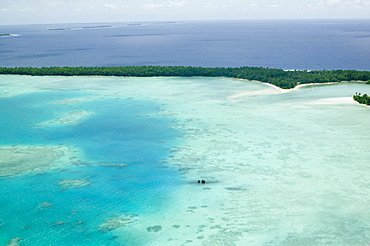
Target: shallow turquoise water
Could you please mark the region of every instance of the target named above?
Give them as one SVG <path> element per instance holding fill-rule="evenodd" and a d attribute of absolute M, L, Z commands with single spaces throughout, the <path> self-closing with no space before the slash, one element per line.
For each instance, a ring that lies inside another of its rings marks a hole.
<path fill-rule="evenodd" d="M 11 238 L 22 237 L 21 245 L 275 245 L 365 245 L 370 242 L 369 183 L 367 178 L 370 174 L 368 147 L 370 143 L 369 108 L 353 103 L 350 98 L 355 92 L 370 93 L 369 85 L 353 83 L 306 87 L 287 93 L 280 93 L 264 84 L 221 78 L 168 78 L 44 77 L 0 76 L 5 95 L 17 83 L 34 92 L 0 99 L 0 115 L 1 145 L 65 145 L 75 147 L 83 152 L 82 164 L 44 172 L 0 178 L 0 245 L 6 245 Z M 99 231 L 100 223 L 119 215 L 132 215 L 138 220 L 119 229 L 106 232 Z M 55 124 L 41 127 L 71 111 L 89 111 L 95 113 L 79 120 L 77 125 Z M 65 179 L 79 179 L 91 181 L 90 185 L 65 189 L 57 183 Z M 102 166 L 98 163 L 128 163 L 126 167 Z M 71 103 L 54 103 L 66 99 L 91 98 Z M 148 231 L 149 226 L 160 226 L 162 230 L 157 233 Z M 208 181 L 204 186 L 196 184 L 199 177 Z M 42 202 L 52 203 L 53 207 L 39 207 Z"/>
<path fill-rule="evenodd" d="M 84 97 L 86 93 L 70 91 L 48 91 L 21 95 L 0 99 L 0 113 L 1 145 L 59 145 L 76 146 L 83 151 L 88 163 L 84 165 L 73 166 L 66 169 L 37 174 L 31 174 L 0 178 L 1 195 L 0 200 L 1 213 L 0 244 L 5 245 L 11 238 L 20 237 L 25 245 L 119 245 L 110 232 L 99 232 L 99 225 L 111 217 L 124 214 L 136 216 L 161 210 L 168 196 L 177 189 L 179 177 L 174 170 L 162 167 L 161 161 L 167 157 L 169 146 L 163 141 L 176 139 L 181 132 L 168 128 L 173 122 L 169 119 L 152 116 L 143 117 L 139 115 L 153 114 L 159 110 L 159 105 L 149 101 L 106 97 L 96 100 L 74 104 L 73 110 L 92 110 L 95 114 L 77 125 L 58 125 L 46 127 L 34 127 L 39 124 L 71 110 L 69 104 L 54 104 L 56 100 Z M 63 179 L 82 179 L 91 181 L 91 185 L 63 190 L 58 184 Z M 126 163 L 128 167 L 107 167 L 92 164 L 101 163 Z M 51 208 L 40 208 L 39 204 L 46 202 L 53 204 Z M 126 241 L 130 245 L 131 236 L 127 235 Z M 54 225 L 59 221 L 64 221 L 64 225 Z"/>

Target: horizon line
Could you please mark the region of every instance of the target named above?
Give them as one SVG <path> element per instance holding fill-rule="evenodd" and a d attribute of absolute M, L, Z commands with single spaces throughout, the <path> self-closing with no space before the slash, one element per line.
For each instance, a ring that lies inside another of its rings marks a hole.
<path fill-rule="evenodd" d="M 51 25 L 74 24 L 92 24 L 125 23 L 129 24 L 132 23 L 170 23 L 193 22 L 213 22 L 220 21 L 225 22 L 248 21 L 306 21 L 349 21 L 370 20 L 370 17 L 366 18 L 354 18 L 350 17 L 346 18 L 347 17 L 341 18 L 325 18 L 322 17 L 318 18 L 261 18 L 239 19 L 205 19 L 171 20 L 155 20 L 149 21 L 151 20 L 142 21 L 138 20 L 138 21 L 131 20 L 123 21 L 113 21 L 89 22 L 91 21 L 85 22 L 55 22 L 45 23 L 47 22 L 39 23 L 24 23 L 4 24 L 0 24 L 0 26 L 18 26 L 23 25 L 21 26 L 28 25 Z"/>

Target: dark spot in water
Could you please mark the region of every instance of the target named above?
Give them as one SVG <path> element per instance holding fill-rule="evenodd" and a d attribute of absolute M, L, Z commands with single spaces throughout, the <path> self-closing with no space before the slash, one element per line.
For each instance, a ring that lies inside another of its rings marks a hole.
<path fill-rule="evenodd" d="M 238 187 L 225 187 L 226 190 L 235 191 L 245 191 L 246 189 Z"/>
<path fill-rule="evenodd" d="M 179 168 L 179 171 L 182 172 L 186 172 L 192 169 L 190 168 Z"/>
<path fill-rule="evenodd" d="M 151 226 L 147 227 L 147 231 L 150 232 L 157 232 L 163 229 L 162 228 L 162 227 L 158 225 L 154 225 L 156 226 Z"/>

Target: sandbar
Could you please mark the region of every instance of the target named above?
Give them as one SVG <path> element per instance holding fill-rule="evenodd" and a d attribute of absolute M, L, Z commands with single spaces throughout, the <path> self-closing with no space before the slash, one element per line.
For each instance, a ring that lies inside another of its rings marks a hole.
<path fill-rule="evenodd" d="M 77 111 L 72 111 L 65 113 L 58 118 L 54 120 L 46 121 L 48 122 L 43 122 L 35 126 L 38 127 L 47 127 L 59 125 L 67 125 L 71 126 L 80 124 L 80 122 L 84 119 L 89 117 L 94 114 L 93 112 L 85 110 L 81 110 Z"/>
<path fill-rule="evenodd" d="M 0 37 L 8 37 L 17 36 L 21 36 L 18 34 L 0 34 Z"/>
<path fill-rule="evenodd" d="M 286 93 L 298 90 L 298 89 L 303 87 L 310 86 L 327 85 L 340 83 L 341 82 L 337 82 L 317 83 L 311 83 L 299 84 L 293 88 L 289 89 L 284 89 L 275 85 L 270 83 L 253 80 L 239 79 L 235 78 L 234 80 L 242 81 L 247 82 L 251 82 L 260 83 L 266 85 L 275 89 L 280 93 Z M 250 92 L 250 91 L 233 95 L 235 98 L 249 95 L 262 94 L 277 94 L 277 92 L 274 92 L 266 90 L 261 90 L 263 91 L 258 91 Z"/>
<path fill-rule="evenodd" d="M 54 102 L 54 104 L 62 104 L 67 105 L 79 103 L 90 101 L 92 101 L 102 99 L 102 97 L 81 97 L 77 98 L 70 98 L 59 100 Z"/>

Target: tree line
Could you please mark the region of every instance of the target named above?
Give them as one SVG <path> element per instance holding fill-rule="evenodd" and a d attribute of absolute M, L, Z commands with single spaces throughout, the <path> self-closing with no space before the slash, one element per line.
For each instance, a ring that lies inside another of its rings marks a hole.
<path fill-rule="evenodd" d="M 370 84 L 370 71 L 344 70 L 291 70 L 287 71 L 282 69 L 255 67 L 203 67 L 181 66 L 137 66 L 115 67 L 86 67 L 0 67 L 0 74 L 13 74 L 39 76 L 125 76 L 142 77 L 165 76 L 177 76 L 188 77 L 192 76 L 215 77 L 228 77 L 259 81 L 269 83 L 285 89 L 293 88 L 299 84 L 350 81 L 368 81 Z"/>
<path fill-rule="evenodd" d="M 353 97 L 354 100 L 362 104 L 369 105 L 370 105 L 370 96 L 369 96 L 366 94 L 361 95 L 361 93 L 357 93 L 356 91 L 356 93 Z"/>

